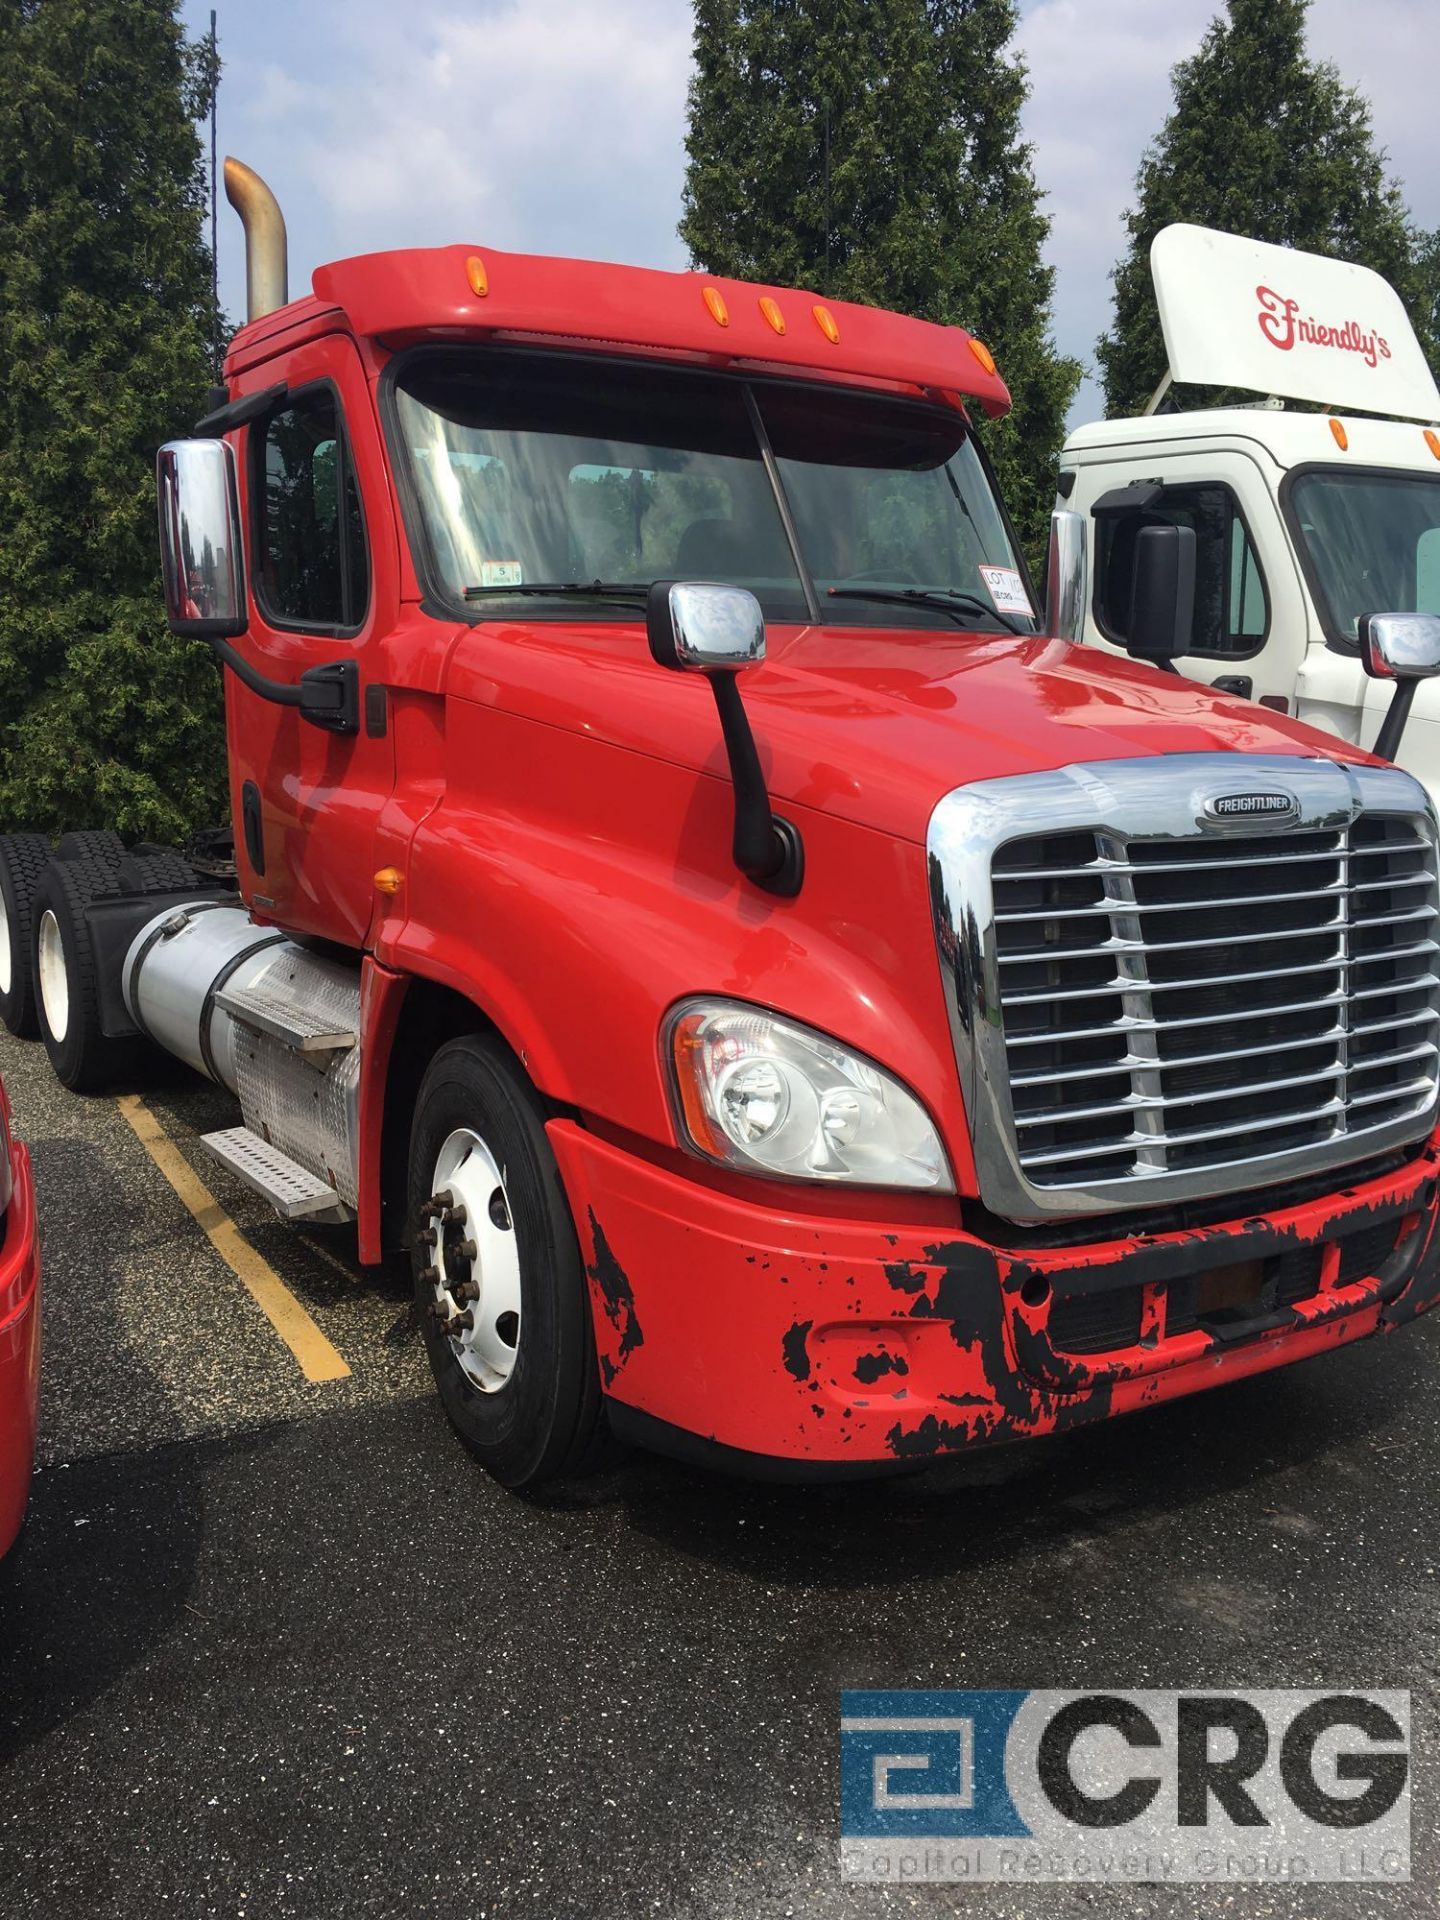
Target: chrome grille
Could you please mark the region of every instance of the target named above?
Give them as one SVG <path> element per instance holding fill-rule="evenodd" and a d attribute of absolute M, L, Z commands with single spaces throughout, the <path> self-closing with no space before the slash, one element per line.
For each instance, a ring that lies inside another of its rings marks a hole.
<path fill-rule="evenodd" d="M 999 982 L 1019 1165 L 1036 1184 L 1132 1177 L 1253 1157 L 1258 1147 L 1284 1152 L 1384 1124 L 1432 1105 L 1436 1086 L 1436 889 L 1423 822 L 1373 814 L 1331 831 L 1151 842 L 1102 832 L 1018 838 L 997 849 L 992 870 Z"/>
<path fill-rule="evenodd" d="M 1069 768 L 958 789 L 937 807 L 929 837 L 932 899 L 983 1199 L 1014 1219 L 1224 1193 L 1359 1159 L 1423 1135 L 1434 1118 L 1440 1050 L 1440 949 L 1434 817 L 1421 787 L 1404 773 L 1269 756 L 1191 755 Z M 1246 787 L 1294 795 L 1292 816 L 1272 826 L 1212 805 Z"/>

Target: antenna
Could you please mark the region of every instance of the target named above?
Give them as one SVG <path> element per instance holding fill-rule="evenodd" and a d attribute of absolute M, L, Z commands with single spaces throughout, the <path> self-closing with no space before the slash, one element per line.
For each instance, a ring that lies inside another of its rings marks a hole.
<path fill-rule="evenodd" d="M 212 307 L 215 332 L 214 349 L 218 374 L 221 360 L 220 343 L 221 332 L 218 297 L 218 156 L 217 123 L 218 67 L 217 12 L 213 7 L 210 12 L 211 97 L 210 116 L 210 174 L 212 281 Z"/>

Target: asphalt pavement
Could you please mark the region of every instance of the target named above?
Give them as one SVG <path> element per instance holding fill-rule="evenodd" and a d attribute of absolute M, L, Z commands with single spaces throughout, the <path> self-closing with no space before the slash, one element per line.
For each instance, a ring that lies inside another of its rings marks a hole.
<path fill-rule="evenodd" d="M 36 1165 L 46 1265 L 42 1457 L 25 1534 L 0 1571 L 0 1915 L 21 1916 L 644 1916 L 707 1920 L 882 1914 L 1432 1916 L 1440 1907 L 1436 1719 L 1440 1316 L 1402 1335 L 1055 1442 L 999 1451 L 896 1482 L 833 1488 L 756 1488 L 644 1458 L 536 1499 L 503 1494 L 471 1465 L 434 1404 L 403 1273 L 359 1270 L 347 1234 L 286 1228 L 204 1157 L 194 1134 L 234 1119 L 226 1101 L 180 1073 L 141 1089 L 146 1109 L 349 1368 L 344 1377 L 310 1381 L 112 1099 L 76 1100 L 53 1084 L 42 1051 L 2 1040 L 0 1061 Z M 1407 1887 L 849 1887 L 837 1878 L 838 1695 L 841 1688 L 1226 1686 L 1407 1687 L 1415 1693 L 1415 1880 Z"/>

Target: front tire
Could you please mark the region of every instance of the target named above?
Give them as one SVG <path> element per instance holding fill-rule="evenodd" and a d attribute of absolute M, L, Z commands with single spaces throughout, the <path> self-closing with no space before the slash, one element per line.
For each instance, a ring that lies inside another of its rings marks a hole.
<path fill-rule="evenodd" d="M 415 1235 L 412 1259 L 425 1342 L 442 1404 L 455 1430 L 485 1468 L 506 1487 L 519 1488 L 591 1468 L 601 1451 L 604 1418 L 582 1258 L 537 1097 L 502 1044 L 490 1037 L 468 1036 L 442 1046 L 426 1071 L 417 1099 L 410 1144 L 407 1214 Z"/>
<path fill-rule="evenodd" d="M 90 1092 L 133 1075 L 140 1059 L 140 1044 L 135 1038 L 109 1038 L 101 1030 L 96 961 L 85 916 L 88 901 L 120 892 L 112 870 L 105 862 L 84 858 L 51 861 L 41 877 L 32 902 L 32 965 L 37 994 L 40 1031 L 57 1078 L 73 1092 Z"/>

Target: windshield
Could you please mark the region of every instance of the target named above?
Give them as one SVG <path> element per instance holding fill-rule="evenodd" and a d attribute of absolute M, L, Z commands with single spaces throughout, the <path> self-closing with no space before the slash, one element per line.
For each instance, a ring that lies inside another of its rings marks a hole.
<path fill-rule="evenodd" d="M 840 390 L 760 385 L 669 368 L 472 351 L 426 353 L 401 370 L 394 405 L 436 587 L 473 617 L 574 615 L 575 589 L 596 588 L 585 617 L 637 617 L 618 590 L 665 578 L 718 579 L 751 589 L 770 620 L 802 624 L 813 616 L 844 624 L 1032 628 L 1028 601 L 1005 523 L 964 418 L 958 412 Z M 891 597 L 919 591 L 935 596 L 931 602 Z"/>
<path fill-rule="evenodd" d="M 1440 614 L 1440 478 L 1398 473 L 1343 473 L 1319 468 L 1295 476 L 1290 489 L 1289 510 L 1304 553 L 1327 637 L 1347 647 L 1358 646 L 1358 622 L 1363 614 L 1414 610 Z"/>

